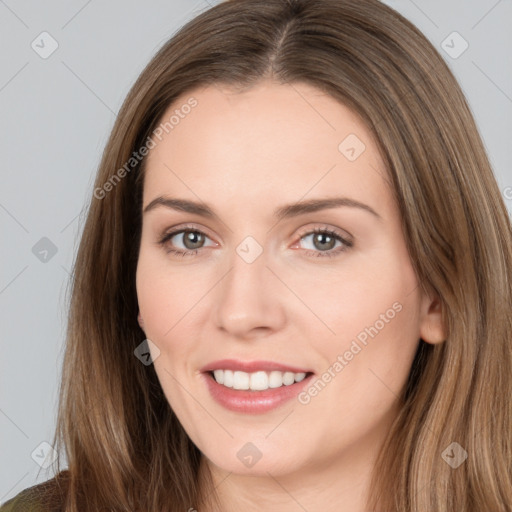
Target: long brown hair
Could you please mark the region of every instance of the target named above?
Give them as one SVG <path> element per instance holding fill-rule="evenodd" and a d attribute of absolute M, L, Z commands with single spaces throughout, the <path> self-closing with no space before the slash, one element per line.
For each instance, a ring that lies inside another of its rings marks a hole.
<path fill-rule="evenodd" d="M 372 131 L 387 167 L 402 217 L 404 236 L 422 289 L 439 296 L 447 329 L 446 341 L 433 347 L 422 340 L 402 397 L 403 406 L 377 462 L 369 508 L 385 512 L 511 511 L 512 500 L 512 349 L 512 232 L 508 214 L 467 102 L 452 73 L 433 46 L 410 22 L 377 0 L 234 0 L 216 5 L 189 22 L 160 49 L 132 87 L 118 115 L 98 171 L 73 272 L 68 330 L 55 444 L 67 456 L 69 468 L 59 476 L 66 484 L 66 512 L 109 510 L 185 511 L 199 504 L 198 470 L 201 454 L 184 431 L 165 398 L 153 367 L 142 365 L 133 352 L 145 337 L 137 322 L 138 309 L 135 277 L 141 230 L 141 202 L 145 159 L 132 156 L 148 143 L 163 114 L 177 97 L 201 85 L 220 84 L 249 88 L 265 77 L 281 83 L 307 82 L 332 96 L 358 113 Z M 441 455 L 455 441 L 469 454 L 466 461 L 454 470 Z"/>

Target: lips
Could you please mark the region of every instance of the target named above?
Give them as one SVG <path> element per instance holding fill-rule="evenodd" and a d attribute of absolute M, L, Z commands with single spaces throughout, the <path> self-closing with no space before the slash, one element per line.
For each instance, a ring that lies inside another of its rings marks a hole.
<path fill-rule="evenodd" d="M 211 397 L 219 404 L 229 410 L 244 413 L 262 413 L 270 411 L 295 397 L 310 382 L 314 372 L 306 368 L 300 368 L 286 364 L 269 361 L 254 361 L 246 362 L 229 359 L 225 359 L 205 365 L 201 370 Z M 242 382 L 237 377 L 246 377 L 248 374 L 260 378 L 269 376 L 276 383 L 272 385 L 268 380 L 255 386 L 251 377 L 248 390 L 246 386 L 237 386 L 236 382 Z M 216 380 L 221 376 L 221 382 L 228 374 L 230 379 L 235 375 L 234 382 L 227 385 Z M 287 377 L 280 382 L 276 381 L 277 373 Z M 292 374 L 296 379 L 287 380 Z"/>
<path fill-rule="evenodd" d="M 218 369 L 236 371 L 242 371 L 247 373 L 251 373 L 259 371 L 267 371 L 265 372 L 276 371 L 298 373 L 313 373 L 311 369 L 297 367 L 272 361 L 266 361 L 262 360 L 258 361 L 240 361 L 232 359 L 225 359 L 213 362 L 200 369 L 201 372 L 212 372 Z"/>

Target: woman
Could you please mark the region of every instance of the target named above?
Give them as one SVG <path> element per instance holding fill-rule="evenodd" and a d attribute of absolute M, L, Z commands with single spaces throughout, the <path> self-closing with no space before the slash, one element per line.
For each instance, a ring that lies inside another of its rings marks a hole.
<path fill-rule="evenodd" d="M 74 270 L 72 298 L 55 446 L 67 455 L 69 467 L 48 482 L 19 494 L 3 510 L 130 510 L 153 511 L 302 510 L 438 512 L 512 511 L 511 369 L 512 241 L 509 218 L 464 95 L 439 54 L 419 31 L 396 12 L 377 1 L 319 0 L 236 0 L 220 4 L 192 20 L 161 49 L 139 77 L 121 109 L 101 162 Z"/>

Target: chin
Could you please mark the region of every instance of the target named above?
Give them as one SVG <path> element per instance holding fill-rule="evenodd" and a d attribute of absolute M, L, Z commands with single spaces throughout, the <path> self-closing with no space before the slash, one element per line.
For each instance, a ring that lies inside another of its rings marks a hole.
<path fill-rule="evenodd" d="M 210 462 L 222 470 L 233 474 L 251 476 L 264 476 L 268 477 L 269 472 L 274 477 L 288 474 L 296 471 L 302 467 L 302 458 L 296 452 L 296 447 L 291 451 L 282 447 L 278 447 L 267 441 L 264 446 L 262 443 L 248 441 L 244 442 L 232 443 L 236 446 L 226 446 L 222 449 L 213 453 L 201 450 L 202 452 Z"/>

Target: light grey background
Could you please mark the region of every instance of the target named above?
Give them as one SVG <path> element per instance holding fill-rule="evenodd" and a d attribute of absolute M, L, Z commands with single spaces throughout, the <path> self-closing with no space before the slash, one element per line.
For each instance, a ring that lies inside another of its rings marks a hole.
<path fill-rule="evenodd" d="M 75 0 L 34 1 L 0 0 L 0 95 L 1 157 L 0 219 L 2 248 L 0 271 L 0 313 L 2 319 L 0 369 L 0 504 L 24 489 L 54 475 L 41 470 L 36 461 L 42 461 L 51 448 L 43 443 L 52 440 L 66 321 L 66 288 L 82 225 L 81 209 L 92 192 L 93 179 L 103 149 L 119 108 L 131 85 L 158 48 L 184 23 L 217 2 L 176 0 L 129 1 Z M 396 9 L 418 26 L 437 47 L 458 78 L 473 110 L 508 208 L 512 212 L 512 155 L 509 149 L 512 131 L 512 0 L 386 0 L 387 4 Z M 45 59 L 39 56 L 52 49 L 52 37 L 59 47 Z M 470 45 L 465 52 L 457 56 L 465 46 L 464 40 Z M 52 36 L 39 36 L 44 30 Z"/>

